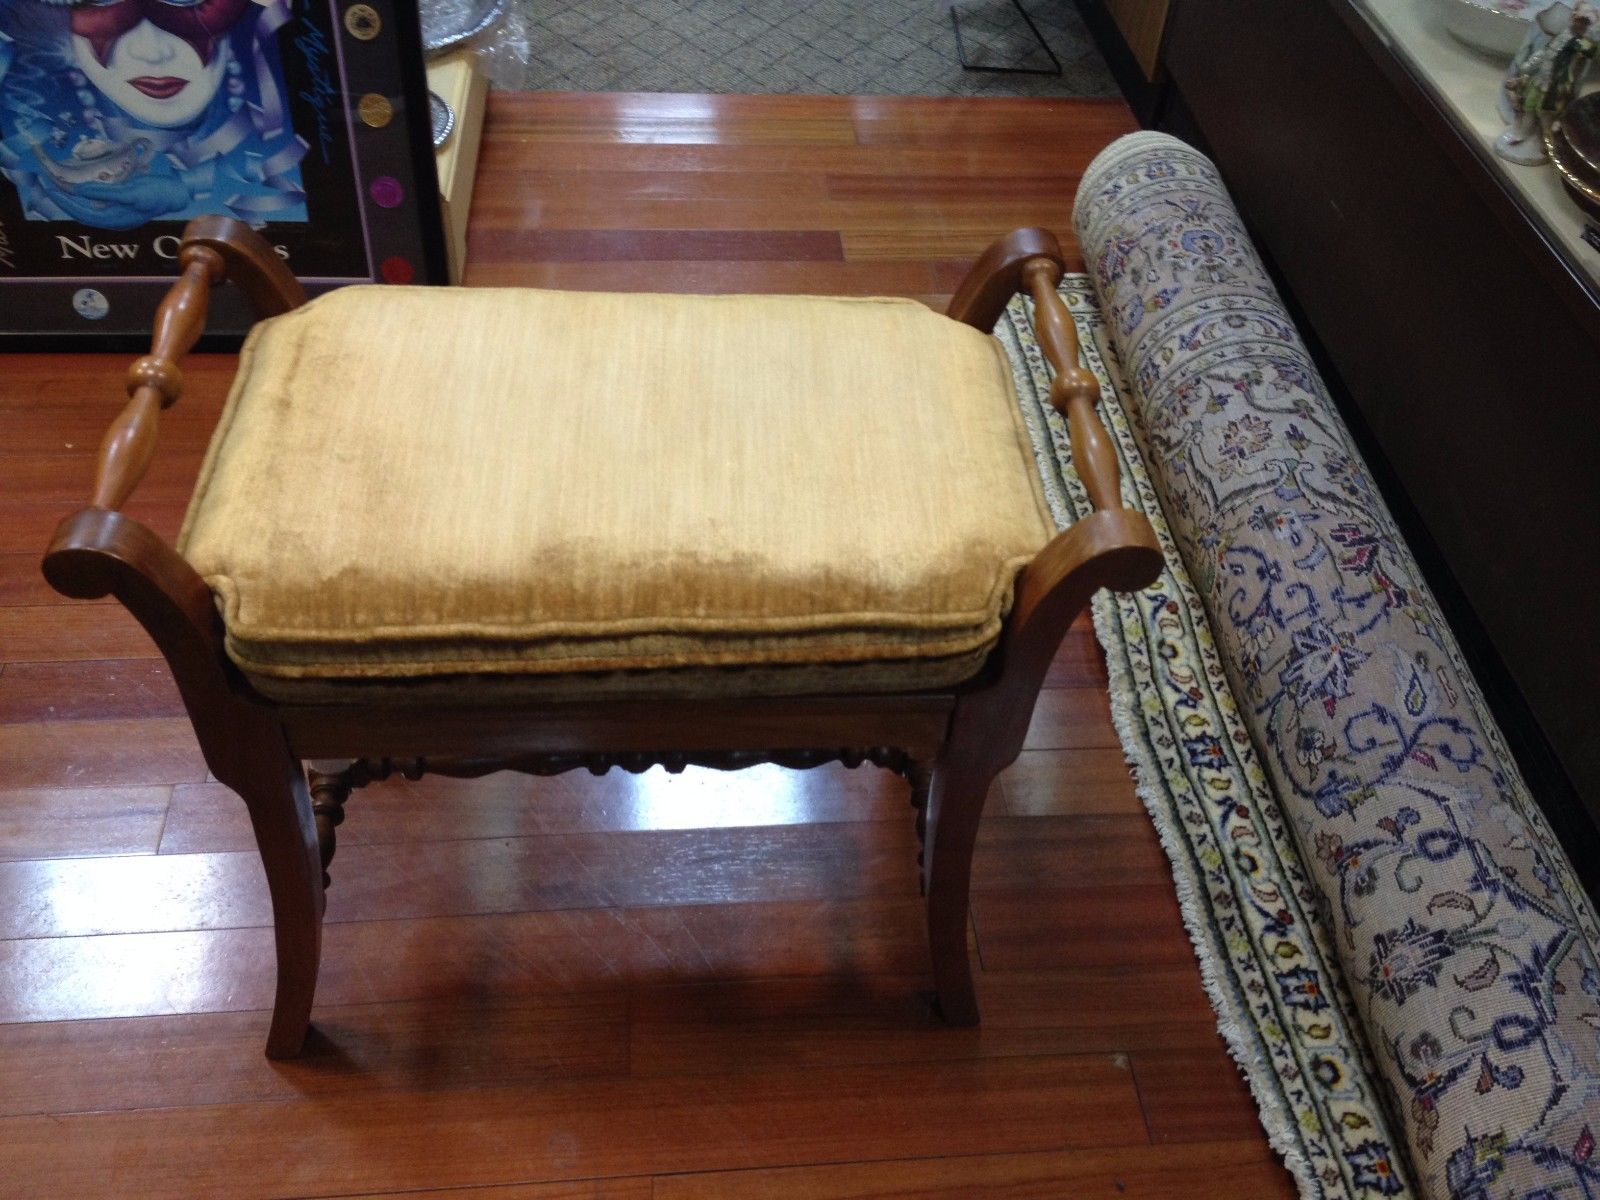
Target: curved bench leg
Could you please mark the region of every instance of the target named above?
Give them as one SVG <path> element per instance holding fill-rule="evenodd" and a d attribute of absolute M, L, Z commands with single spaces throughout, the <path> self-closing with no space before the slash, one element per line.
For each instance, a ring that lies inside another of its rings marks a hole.
<path fill-rule="evenodd" d="M 319 966 L 324 895 L 321 853 L 306 777 L 279 730 L 276 737 L 262 734 L 236 750 L 249 772 L 233 784 L 248 808 L 272 898 L 277 965 L 276 999 L 265 1053 L 270 1059 L 292 1058 L 301 1052 L 308 1029 Z"/>
<path fill-rule="evenodd" d="M 235 692 L 230 682 L 221 621 L 209 586 L 178 553 L 147 527 L 114 511 L 92 506 L 66 518 L 58 528 L 42 565 L 48 581 L 64 595 L 88 600 L 114 594 L 153 638 L 172 670 L 207 764 L 218 779 L 245 800 L 272 896 L 278 972 L 276 1001 L 266 1054 L 275 1059 L 299 1054 L 307 1031 L 319 962 L 323 897 L 321 853 L 306 777 L 282 726 L 265 707 Z"/>
<path fill-rule="evenodd" d="M 946 1023 L 956 1026 L 977 1025 L 979 1016 L 968 949 L 967 935 L 972 857 L 979 821 L 995 770 L 978 763 L 944 761 L 935 769 L 927 807 L 924 868 L 928 932 L 939 1011 Z"/>

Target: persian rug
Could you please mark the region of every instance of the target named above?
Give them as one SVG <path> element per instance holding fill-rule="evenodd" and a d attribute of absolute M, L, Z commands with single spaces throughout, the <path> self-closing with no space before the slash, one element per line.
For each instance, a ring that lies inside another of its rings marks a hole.
<path fill-rule="evenodd" d="M 1092 616 L 1108 661 L 1113 719 L 1144 802 L 1169 858 L 1183 915 L 1222 1034 L 1255 1097 L 1268 1138 L 1308 1199 L 1332 1200 L 1414 1195 L 1384 1111 L 1372 1059 L 1291 832 L 1261 766 L 1222 665 L 1205 609 L 1174 544 L 1131 424 L 1136 415 L 1088 275 L 1069 275 L 1060 288 L 1078 326 L 1086 363 L 1101 379 L 1102 413 L 1122 463 L 1124 504 L 1147 515 L 1162 544 L 1167 566 L 1158 582 L 1139 594 L 1098 594 Z M 1034 335 L 1030 303 L 1016 298 L 995 330 L 1013 363 L 1016 388 L 1055 519 L 1064 527 L 1093 509 L 1072 464 L 1067 426 L 1048 403 L 1049 373 Z"/>
<path fill-rule="evenodd" d="M 1558 1200 L 1600 1197 L 1600 921 L 1508 749 L 1452 632 L 1359 455 L 1212 162 L 1169 134 L 1140 132 L 1117 139 L 1084 171 L 1073 220 L 1126 382 L 1124 403 L 1176 545 L 1199 595 L 1262 769 L 1288 825 L 1374 1061 L 1395 1147 L 1415 1190 L 1449 1200 Z M 1401 1188 L 1379 1159 L 1369 1190 L 1381 1197 Z M 1582 630 L 1548 629 L 1546 637 L 1582 637 Z"/>

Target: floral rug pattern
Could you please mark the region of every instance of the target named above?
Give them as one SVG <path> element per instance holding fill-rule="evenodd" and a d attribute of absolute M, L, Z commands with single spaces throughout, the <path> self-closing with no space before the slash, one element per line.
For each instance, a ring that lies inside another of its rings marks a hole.
<path fill-rule="evenodd" d="M 1088 276 L 1067 276 L 1060 289 L 1078 325 L 1086 362 L 1102 383 L 1102 412 L 1122 462 L 1124 503 L 1150 517 L 1168 563 L 1160 581 L 1137 595 L 1099 594 L 1094 621 L 1110 667 L 1114 718 L 1144 799 L 1170 860 L 1184 916 L 1223 1035 L 1255 1095 L 1268 1136 L 1308 1198 L 1413 1196 L 1373 1085 L 1374 1072 L 1291 832 L 1265 777 L 1219 658 L 1203 604 L 1179 556 L 1139 450 L 1129 414 L 1135 413 Z M 1016 386 L 1055 518 L 1064 527 L 1093 509 L 1072 464 L 1067 426 L 1048 403 L 1049 373 L 1033 333 L 1030 304 L 1018 297 L 995 329 L 1013 363 Z"/>
<path fill-rule="evenodd" d="M 1360 1019 L 1405 1175 L 1422 1195 L 1460 1200 L 1562 1200 L 1600 1196 L 1600 923 L 1510 755 L 1438 606 L 1367 472 L 1212 163 L 1196 150 L 1167 135 L 1140 132 L 1117 140 L 1092 162 L 1079 187 L 1074 222 L 1129 390 L 1123 398 L 1167 522 L 1207 614 L 1244 720 L 1316 898 L 1314 910 Z"/>

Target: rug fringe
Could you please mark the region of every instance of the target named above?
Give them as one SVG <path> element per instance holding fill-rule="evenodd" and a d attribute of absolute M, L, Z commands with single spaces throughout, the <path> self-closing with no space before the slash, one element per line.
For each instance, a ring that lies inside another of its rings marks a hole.
<path fill-rule="evenodd" d="M 1324 1200 L 1325 1192 L 1321 1180 L 1303 1150 L 1292 1115 L 1276 1090 L 1279 1082 L 1274 1067 L 1257 1052 L 1250 1034 L 1254 1022 L 1239 1006 L 1219 975 L 1226 976 L 1225 954 L 1212 944 L 1206 906 L 1196 894 L 1198 883 L 1184 870 L 1183 836 L 1165 811 L 1160 768 L 1151 758 L 1139 735 L 1143 722 L 1128 700 L 1140 694 L 1120 653 L 1120 631 L 1114 597 L 1102 592 L 1096 596 L 1091 607 L 1092 624 L 1107 663 L 1111 717 L 1126 761 L 1133 774 L 1137 795 L 1149 814 L 1169 863 L 1186 933 L 1195 951 L 1202 981 L 1227 1050 L 1251 1091 L 1271 1148 L 1280 1155 L 1295 1180 L 1302 1200 Z"/>

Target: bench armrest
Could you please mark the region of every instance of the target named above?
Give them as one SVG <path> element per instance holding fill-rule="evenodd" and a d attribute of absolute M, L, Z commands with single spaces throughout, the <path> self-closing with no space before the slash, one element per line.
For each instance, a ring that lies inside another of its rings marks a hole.
<path fill-rule="evenodd" d="M 135 361 L 127 374 L 128 403 L 112 423 L 100 446 L 91 508 L 118 510 L 142 480 L 154 455 L 159 431 L 159 413 L 179 400 L 184 385 L 180 363 L 204 330 L 211 289 L 230 276 L 242 287 L 259 317 L 276 315 L 304 303 L 305 295 L 296 279 L 265 241 L 240 221 L 213 216 L 196 218 L 186 226 L 178 254 L 180 275 L 159 306 L 155 317 L 151 352 Z"/>

